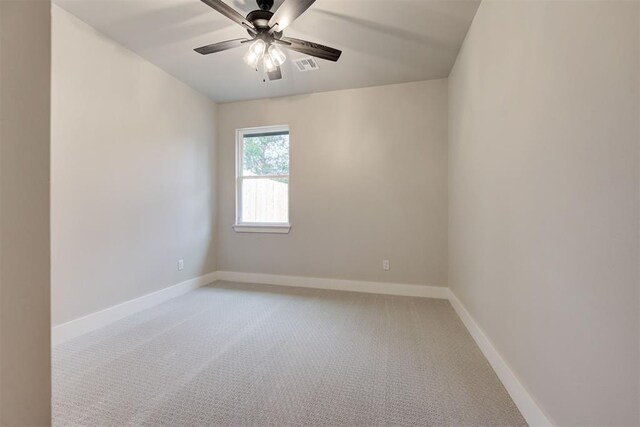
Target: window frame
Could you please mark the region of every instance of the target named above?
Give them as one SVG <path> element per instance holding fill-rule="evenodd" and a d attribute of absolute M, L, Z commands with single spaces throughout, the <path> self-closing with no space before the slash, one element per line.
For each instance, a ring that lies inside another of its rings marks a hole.
<path fill-rule="evenodd" d="M 290 203 L 291 173 L 290 166 L 291 162 L 290 143 L 290 129 L 288 125 L 275 125 L 271 126 L 264 126 L 236 129 L 235 156 L 236 156 L 235 167 L 235 196 L 236 200 L 235 207 L 235 222 L 232 228 L 237 232 L 268 233 L 289 233 L 291 226 L 291 210 Z M 251 179 L 287 178 L 288 182 L 289 190 L 287 194 L 287 216 L 288 222 L 278 222 L 274 223 L 260 222 L 243 222 L 241 217 L 242 211 L 242 183 L 246 178 Z M 287 132 L 289 136 L 289 151 L 288 155 L 289 165 L 289 175 L 270 175 L 250 177 L 250 178 L 243 176 L 243 140 L 246 135 L 265 133 L 270 133 L 273 132 Z"/>

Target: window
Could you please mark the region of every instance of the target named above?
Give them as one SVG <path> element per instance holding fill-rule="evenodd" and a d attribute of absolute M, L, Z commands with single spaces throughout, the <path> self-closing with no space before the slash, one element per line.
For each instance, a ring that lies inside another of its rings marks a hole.
<path fill-rule="evenodd" d="M 236 183 L 236 223 L 233 228 L 238 232 L 253 232 L 288 233 L 290 228 L 289 221 L 289 131 L 288 126 L 272 126 L 260 128 L 243 129 L 237 130 L 236 147 L 237 164 Z"/>

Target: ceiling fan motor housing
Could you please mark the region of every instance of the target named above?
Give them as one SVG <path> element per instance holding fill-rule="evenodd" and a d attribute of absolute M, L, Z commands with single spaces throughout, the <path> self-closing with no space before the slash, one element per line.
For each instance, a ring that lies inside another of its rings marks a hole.
<path fill-rule="evenodd" d="M 268 22 L 271 18 L 273 14 L 272 12 L 265 10 L 254 10 L 247 15 L 246 19 L 254 25 L 257 30 L 268 30 L 269 28 Z"/>
<path fill-rule="evenodd" d="M 253 24 L 258 33 L 257 35 L 248 29 L 248 33 L 254 38 L 262 38 L 265 42 L 269 42 L 275 39 L 280 39 L 282 36 L 282 32 L 277 32 L 269 33 L 270 28 L 268 23 L 273 15 L 273 12 L 266 10 L 254 10 L 247 15 L 246 19 Z M 272 0 L 270 0 L 272 4 Z"/>

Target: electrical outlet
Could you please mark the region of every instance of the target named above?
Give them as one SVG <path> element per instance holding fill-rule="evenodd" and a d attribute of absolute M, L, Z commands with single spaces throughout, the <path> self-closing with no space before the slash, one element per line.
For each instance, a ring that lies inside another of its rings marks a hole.
<path fill-rule="evenodd" d="M 184 269 L 184 261 L 183 259 L 179 259 L 178 262 L 178 270 L 180 271 Z"/>
<path fill-rule="evenodd" d="M 390 269 L 390 265 L 389 260 L 383 260 L 383 269 L 384 271 L 388 271 Z"/>

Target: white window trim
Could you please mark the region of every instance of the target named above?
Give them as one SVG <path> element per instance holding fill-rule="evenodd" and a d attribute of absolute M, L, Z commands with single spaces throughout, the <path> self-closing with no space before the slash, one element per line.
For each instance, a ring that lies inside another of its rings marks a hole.
<path fill-rule="evenodd" d="M 232 226 L 235 232 L 248 233 L 260 233 L 283 234 L 289 233 L 291 226 L 290 192 L 289 191 L 288 210 L 287 214 L 289 221 L 288 223 L 254 223 L 242 222 L 240 217 L 242 210 L 242 197 L 241 193 L 242 189 L 241 182 L 242 184 L 243 161 L 242 144 L 245 134 L 264 132 L 290 132 L 289 125 L 276 125 L 237 129 L 236 132 L 235 154 L 236 158 L 236 172 L 235 187 L 236 209 L 235 224 Z M 276 177 L 287 177 L 290 189 L 291 181 L 290 170 L 289 175 L 275 176 Z M 274 176 L 267 176 L 263 177 L 257 176 L 248 179 L 256 179 L 273 178 Z"/>
<path fill-rule="evenodd" d="M 233 228 L 235 232 L 244 233 L 261 233 L 282 234 L 288 234 L 291 228 L 290 224 L 270 224 L 270 225 L 262 223 L 257 224 L 247 223 L 241 224 L 234 224 Z"/>

